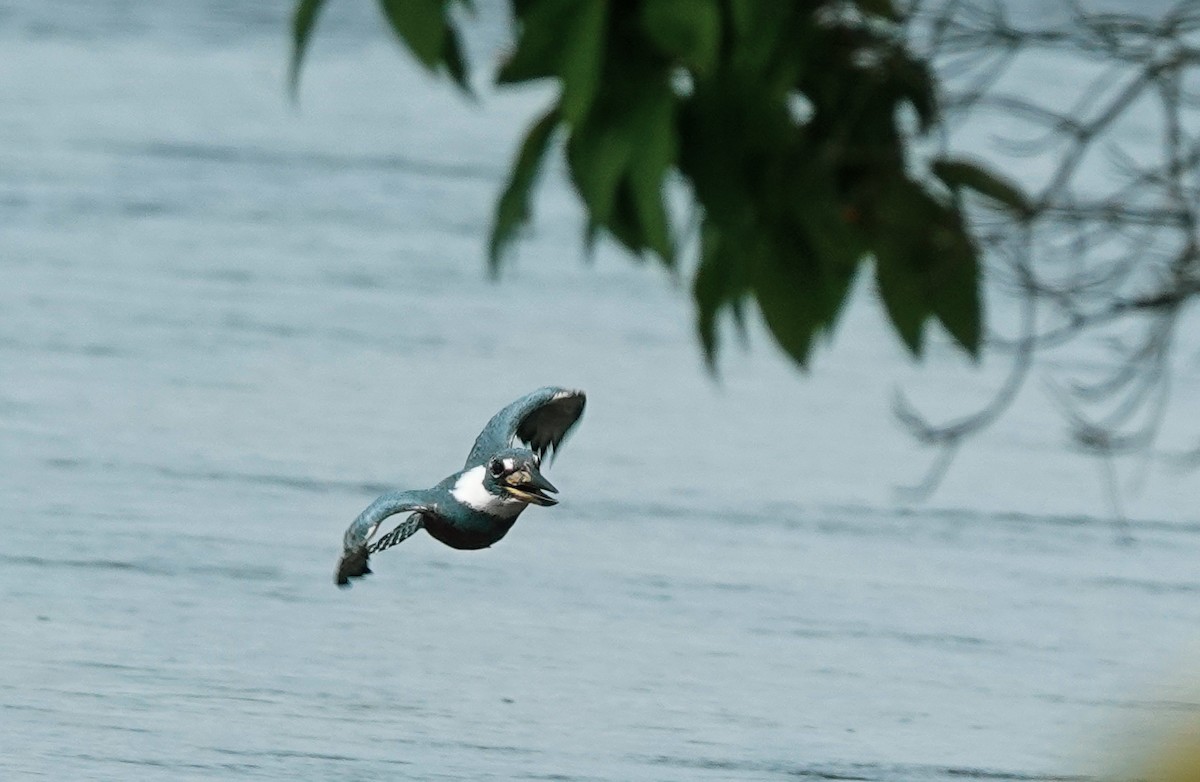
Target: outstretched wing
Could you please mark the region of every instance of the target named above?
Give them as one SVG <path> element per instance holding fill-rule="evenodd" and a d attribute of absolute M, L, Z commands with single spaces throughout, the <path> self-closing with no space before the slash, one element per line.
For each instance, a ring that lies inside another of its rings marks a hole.
<path fill-rule="evenodd" d="M 423 526 L 423 519 L 420 512 L 430 509 L 426 491 L 407 491 L 403 492 L 389 492 L 379 497 L 358 516 L 345 532 L 343 541 L 344 551 L 338 565 L 335 581 L 339 587 L 350 586 L 350 579 L 371 573 L 368 563 L 369 555 L 395 545 L 416 532 Z M 414 511 L 413 515 L 386 535 L 372 542 L 372 538 L 379 529 L 384 519 L 395 514 Z"/>
<path fill-rule="evenodd" d="M 491 419 L 476 440 L 466 463 L 468 469 L 485 463 L 495 453 L 511 446 L 516 438 L 525 443 L 541 458 L 548 453 L 553 454 L 581 417 L 585 406 L 586 397 L 583 391 L 554 387 L 545 387 L 526 395 L 504 408 Z"/>

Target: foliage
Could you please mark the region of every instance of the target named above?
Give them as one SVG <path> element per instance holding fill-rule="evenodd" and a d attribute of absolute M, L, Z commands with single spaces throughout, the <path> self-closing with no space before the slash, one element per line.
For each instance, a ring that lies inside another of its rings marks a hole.
<path fill-rule="evenodd" d="M 495 77 L 501 85 L 545 80 L 558 86 L 557 98 L 528 131 L 495 212 L 489 263 L 495 272 L 530 215 L 530 198 L 544 157 L 562 140 L 572 180 L 587 210 L 586 245 L 607 234 L 639 257 L 653 256 L 675 273 L 692 272 L 698 331 L 710 363 L 716 358 L 722 317 L 741 324 L 747 305 L 756 305 L 779 345 L 805 365 L 817 338 L 831 330 L 861 264 L 873 267 L 877 291 L 897 334 L 919 356 L 928 322 L 935 319 L 974 357 L 984 347 L 1013 355 L 1012 371 L 988 405 L 961 419 L 932 424 L 901 397 L 896 412 L 918 439 L 943 449 L 921 491 L 934 487 L 962 441 L 997 420 L 1029 379 L 1036 358 L 1085 336 L 1102 336 L 1113 346 L 1111 360 L 1089 376 L 1049 381 L 1079 446 L 1102 455 L 1152 447 L 1162 424 L 1180 319 L 1200 289 L 1200 6 L 1183 0 L 1153 12 L 1103 13 L 1063 0 L 1038 6 L 1033 27 L 1013 24 L 1001 0 L 511 0 L 515 47 Z M 469 0 L 379 0 L 390 26 L 420 62 L 470 90 L 456 22 Z M 1023 304 L 1016 335 L 984 330 L 979 290 L 985 269 L 991 286 L 1008 288 Z M 1014 91 L 1004 76 L 1030 58 L 1061 65 L 1055 78 L 1087 74 L 1062 90 Z M 293 85 L 323 0 L 299 0 L 294 18 Z M 1001 142 L 989 149 L 958 144 L 961 130 L 976 125 Z M 994 172 L 1018 170 L 1026 156 L 1050 177 L 1016 182 Z M 683 220 L 663 203 L 666 191 L 686 194 L 691 219 Z"/>
<path fill-rule="evenodd" d="M 921 354 L 926 324 L 934 318 L 973 356 L 981 347 L 980 251 L 966 225 L 956 191 L 973 189 L 1011 209 L 1028 209 L 1018 190 L 976 165 L 956 160 L 939 161 L 933 176 L 919 171 L 910 154 L 913 133 L 925 131 L 939 121 L 935 81 L 926 64 L 909 52 L 900 34 L 900 18 L 891 0 L 847 0 L 797 3 L 746 0 L 512 0 L 515 48 L 495 76 L 500 85 L 549 80 L 559 87 L 555 102 L 529 129 L 497 206 L 490 242 L 490 265 L 495 272 L 530 215 L 530 198 L 544 157 L 561 136 L 571 179 L 588 212 L 583 241 L 590 248 L 600 234 L 613 238 L 637 257 L 650 255 L 675 272 L 681 267 L 680 250 L 692 233 L 699 241 L 693 283 L 699 334 L 710 362 L 716 359 L 720 317 L 731 312 L 740 324 L 746 303 L 756 303 L 776 341 L 797 361 L 806 365 L 816 338 L 832 329 L 860 266 L 872 262 L 883 304 L 897 332 L 914 354 Z M 456 26 L 457 0 L 379 0 L 387 20 L 401 41 L 425 67 L 448 72 L 463 90 L 470 90 Z M 293 81 L 323 0 L 302 0 L 297 6 L 294 29 Z M 666 207 L 666 190 L 680 182 L 692 203 L 692 222 L 682 222 Z"/>

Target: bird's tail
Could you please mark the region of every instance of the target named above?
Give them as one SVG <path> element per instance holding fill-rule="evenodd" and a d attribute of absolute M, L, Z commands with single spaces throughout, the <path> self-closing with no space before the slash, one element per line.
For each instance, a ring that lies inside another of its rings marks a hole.
<path fill-rule="evenodd" d="M 341 587 L 349 587 L 351 578 L 362 577 L 372 572 L 369 566 L 369 556 L 397 545 L 423 528 L 424 522 L 421 513 L 414 513 L 392 530 L 369 544 L 365 542 L 347 548 L 339 563 L 336 578 L 336 584 Z"/>

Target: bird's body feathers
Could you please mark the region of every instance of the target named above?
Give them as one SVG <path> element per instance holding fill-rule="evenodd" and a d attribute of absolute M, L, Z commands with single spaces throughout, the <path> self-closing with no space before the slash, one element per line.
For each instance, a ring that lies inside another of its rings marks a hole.
<path fill-rule="evenodd" d="M 423 528 L 444 544 L 459 549 L 483 549 L 502 539 L 528 504 L 552 505 L 557 502 L 545 493 L 557 491 L 538 470 L 544 455 L 555 451 L 582 415 L 586 397 L 582 392 L 548 386 L 527 395 L 501 410 L 489 421 L 474 444 L 465 468 L 426 490 L 388 492 L 376 499 L 358 516 L 346 531 L 335 583 L 348 587 L 350 579 L 371 573 L 368 563 L 369 555 L 390 548 Z M 385 518 L 406 511 L 412 514 L 388 533 L 377 537 Z M 517 439 L 529 447 L 513 447 Z"/>

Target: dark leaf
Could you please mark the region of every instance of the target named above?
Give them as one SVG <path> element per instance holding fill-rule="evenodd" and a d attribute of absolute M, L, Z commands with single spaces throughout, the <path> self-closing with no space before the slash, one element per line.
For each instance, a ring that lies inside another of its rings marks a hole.
<path fill-rule="evenodd" d="M 806 367 L 814 340 L 827 323 L 832 304 L 826 297 L 825 282 L 819 269 L 815 252 L 799 236 L 792 236 L 783 241 L 763 243 L 753 260 L 754 293 L 766 324 L 781 347 L 802 367 Z"/>
<path fill-rule="evenodd" d="M 612 211 L 604 225 L 612 234 L 635 258 L 640 259 L 648 244 L 645 228 L 642 224 L 634 200 L 629 180 L 625 178 L 619 184 L 616 191 Z"/>
<path fill-rule="evenodd" d="M 499 70 L 496 81 L 501 84 L 512 84 L 556 76 L 559 72 L 563 57 L 564 41 L 561 31 L 566 28 L 572 14 L 571 3 L 554 0 L 527 0 L 523 3 L 517 3 L 515 9 L 519 17 L 518 34 L 515 50 Z"/>
<path fill-rule="evenodd" d="M 913 355 L 919 357 L 922 352 L 924 323 L 932 312 L 926 303 L 918 270 L 912 268 L 902 248 L 886 244 L 876 251 L 875 271 L 879 295 L 894 327 Z"/>
<path fill-rule="evenodd" d="M 458 34 L 453 26 L 448 26 L 445 44 L 444 59 L 445 65 L 451 76 L 461 89 L 468 94 L 472 93 L 469 70 L 464 56 Z"/>
<path fill-rule="evenodd" d="M 744 298 L 736 298 L 730 304 L 730 309 L 737 335 L 743 347 L 748 349 L 750 343 L 749 330 L 745 313 L 746 307 Z"/>
<path fill-rule="evenodd" d="M 934 77 L 927 64 L 916 59 L 905 50 L 897 48 L 887 62 L 887 68 L 893 85 L 898 89 L 901 96 L 911 104 L 917 116 L 921 132 L 928 131 L 938 119 L 938 105 Z"/>
<path fill-rule="evenodd" d="M 720 282 L 718 278 L 720 271 L 713 263 L 699 265 L 693 285 L 693 293 L 697 307 L 697 331 L 704 353 L 706 364 L 711 371 L 715 371 L 717 365 L 716 361 L 719 344 L 716 327 L 716 317 L 720 309 L 719 290 Z"/>
<path fill-rule="evenodd" d="M 796 33 L 797 21 L 808 13 L 793 2 L 763 2 L 759 0 L 728 0 L 728 9 L 724 24 L 730 28 L 722 31 L 722 37 L 730 42 L 729 63 L 739 73 L 755 79 L 755 87 L 777 90 L 779 82 L 788 83 L 795 80 L 795 69 L 808 53 L 808 48 Z"/>
<path fill-rule="evenodd" d="M 701 260 L 693 282 L 693 294 L 697 309 L 697 328 L 709 370 L 715 372 L 718 347 L 717 316 L 725 305 L 736 305 L 744 294 L 745 287 L 740 281 L 738 259 L 729 255 L 723 234 L 715 224 L 706 219 L 700 228 L 700 246 Z"/>
<path fill-rule="evenodd" d="M 602 0 L 577 0 L 571 3 L 560 0 L 539 0 L 526 3 L 521 17 L 520 32 L 515 53 L 499 72 L 499 83 L 514 83 L 556 76 L 562 80 L 561 106 L 564 118 L 570 125 L 580 121 L 590 108 L 598 87 L 606 42 L 607 3 Z"/>
<path fill-rule="evenodd" d="M 1013 212 L 1019 219 L 1027 219 L 1032 213 L 1032 205 L 1019 187 L 1001 176 L 989 171 L 981 166 L 965 160 L 952 158 L 941 158 L 933 163 L 932 168 L 934 174 L 953 191 L 968 188 L 990 199 Z"/>
<path fill-rule="evenodd" d="M 668 216 L 663 202 L 661 177 L 657 186 L 653 185 L 644 177 L 638 177 L 631 173 L 629 179 L 631 200 L 639 223 L 642 227 L 644 240 L 649 249 L 656 253 L 667 267 L 674 267 L 674 250 Z"/>
<path fill-rule="evenodd" d="M 562 90 L 561 105 L 564 119 L 571 124 L 577 124 L 589 111 L 598 88 L 606 43 L 605 32 L 608 4 L 603 0 L 581 0 L 574 4 L 579 6 L 568 28 L 562 32 L 567 36 L 567 48 L 559 70 L 562 80 Z"/>
<path fill-rule="evenodd" d="M 586 222 L 584 233 L 584 241 L 585 259 L 589 264 L 595 260 L 595 249 L 600 235 L 601 227 L 589 218 Z"/>
<path fill-rule="evenodd" d="M 804 243 L 797 251 L 804 250 L 811 254 L 813 267 L 806 272 L 811 287 L 820 294 L 821 299 L 819 330 L 823 333 L 831 333 L 845 307 L 854 278 L 864 259 L 865 249 L 861 241 L 830 208 L 832 199 L 818 203 L 808 198 L 807 203 L 814 206 L 802 213 L 799 225 L 790 232 L 804 237 Z"/>
<path fill-rule="evenodd" d="M 881 200 L 878 205 L 880 224 L 874 232 L 872 247 L 875 259 L 875 272 L 879 295 L 894 327 L 913 355 L 919 357 L 922 353 L 924 324 L 933 313 L 930 300 L 929 270 L 938 260 L 932 253 L 927 234 L 932 227 L 930 223 L 938 213 L 938 206 L 918 185 L 902 175 L 897 174 L 879 183 Z"/>
<path fill-rule="evenodd" d="M 300 0 L 295 9 L 292 21 L 292 38 L 293 46 L 289 69 L 289 88 L 293 97 L 297 95 L 301 64 L 319 13 L 324 4 L 325 0 Z"/>
<path fill-rule="evenodd" d="M 556 106 L 542 116 L 527 133 L 511 173 L 509 181 L 497 204 L 496 213 L 489 243 L 489 265 L 492 272 L 498 273 L 504 251 L 512 240 L 517 230 L 528 221 L 530 213 L 530 193 L 555 130 L 561 118 Z"/>
<path fill-rule="evenodd" d="M 735 32 L 739 37 L 752 39 L 766 36 L 783 28 L 785 19 L 796 12 L 794 5 L 786 2 L 764 2 L 760 0 L 728 0 L 729 10 Z"/>
<path fill-rule="evenodd" d="M 823 329 L 826 333 L 831 335 L 845 309 L 849 303 L 854 282 L 860 269 L 864 264 L 865 258 L 847 268 L 832 270 L 832 274 L 827 283 L 826 300 L 830 307 L 827 313 Z"/>
<path fill-rule="evenodd" d="M 786 149 L 786 163 L 777 167 L 780 171 L 774 190 L 768 197 L 781 206 L 786 204 L 785 216 L 802 230 L 813 250 L 824 260 L 822 266 L 827 269 L 853 270 L 868 250 L 862 238 L 848 223 L 838 190 L 839 182 L 845 187 L 846 172 L 832 172 L 817 150 L 813 149 L 803 136 L 793 138 Z"/>
<path fill-rule="evenodd" d="M 439 0 L 379 0 L 381 8 L 395 33 L 425 66 L 432 69 L 441 61 L 445 44 L 447 25 L 443 12 L 443 2 Z"/>
<path fill-rule="evenodd" d="M 857 4 L 861 10 L 865 13 L 885 18 L 891 21 L 897 21 L 901 18 L 892 0 L 857 0 Z"/>
<path fill-rule="evenodd" d="M 673 93 L 663 85 L 661 89 L 650 91 L 638 107 L 632 120 L 637 141 L 633 148 L 628 176 L 633 204 L 645 236 L 646 243 L 668 267 L 673 266 L 674 252 L 668 216 L 663 202 L 664 179 L 676 162 L 677 146 Z"/>
<path fill-rule="evenodd" d="M 567 143 L 567 155 L 572 178 L 589 211 L 591 219 L 601 225 L 607 225 L 611 215 L 618 185 L 629 165 L 637 140 L 622 121 L 628 119 L 627 115 L 597 112 L 585 123 L 575 129 Z"/>
<path fill-rule="evenodd" d="M 721 34 L 721 16 L 716 0 L 646 0 L 642 7 L 641 19 L 643 28 L 649 38 L 665 53 L 680 60 L 701 74 L 709 72 L 715 65 Z"/>
<path fill-rule="evenodd" d="M 762 133 L 762 128 L 756 125 L 748 133 L 743 114 L 734 103 L 737 97 L 732 90 L 716 89 L 705 86 L 691 98 L 680 105 L 680 116 L 677 126 L 679 146 L 679 168 L 692 187 L 697 201 L 707 214 L 719 216 L 721 225 L 727 226 L 750 218 L 754 208 L 751 192 L 755 187 L 748 181 L 746 160 L 751 154 L 751 146 Z"/>
<path fill-rule="evenodd" d="M 929 315 L 935 315 L 955 340 L 973 356 L 978 354 L 982 334 L 979 287 L 978 252 L 962 224 L 961 216 L 956 210 L 941 203 L 911 180 L 901 179 L 890 184 L 884 200 L 885 223 L 875 237 L 876 274 L 881 297 L 898 332 L 915 355 L 920 356 L 923 326 Z"/>
<path fill-rule="evenodd" d="M 974 358 L 978 358 L 982 346 L 983 326 L 978 250 L 965 228 L 957 211 L 941 206 L 941 215 L 936 218 L 927 234 L 936 263 L 930 273 L 929 286 L 933 312 L 952 337 Z"/>

